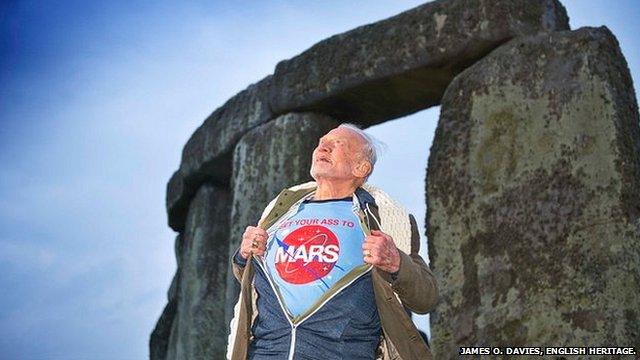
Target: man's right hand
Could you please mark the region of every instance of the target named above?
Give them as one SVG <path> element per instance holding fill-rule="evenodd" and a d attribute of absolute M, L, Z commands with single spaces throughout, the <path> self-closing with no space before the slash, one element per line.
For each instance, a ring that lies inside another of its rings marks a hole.
<path fill-rule="evenodd" d="M 243 234 L 240 249 L 240 255 L 246 260 L 252 252 L 255 255 L 263 255 L 266 249 L 266 244 L 268 237 L 268 233 L 264 229 L 257 227 L 251 226 L 247 226 L 247 227 Z"/>

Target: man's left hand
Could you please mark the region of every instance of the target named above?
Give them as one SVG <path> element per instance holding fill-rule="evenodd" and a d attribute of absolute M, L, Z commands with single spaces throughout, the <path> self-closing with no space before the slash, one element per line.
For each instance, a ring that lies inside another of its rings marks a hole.
<path fill-rule="evenodd" d="M 400 264 L 400 258 L 399 251 L 396 247 L 394 242 L 391 236 L 379 230 L 372 230 L 370 235 L 366 236 L 362 248 L 363 250 L 364 262 L 375 266 L 386 272 L 393 273 L 399 270 Z"/>

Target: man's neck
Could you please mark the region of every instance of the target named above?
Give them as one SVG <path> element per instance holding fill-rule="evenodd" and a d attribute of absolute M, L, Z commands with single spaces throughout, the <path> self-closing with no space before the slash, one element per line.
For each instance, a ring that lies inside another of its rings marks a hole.
<path fill-rule="evenodd" d="M 344 183 L 332 181 L 327 181 L 317 180 L 317 188 L 313 197 L 314 200 L 320 200 L 337 199 L 344 198 L 350 196 L 356 191 L 357 185 L 350 182 L 344 182 Z"/>

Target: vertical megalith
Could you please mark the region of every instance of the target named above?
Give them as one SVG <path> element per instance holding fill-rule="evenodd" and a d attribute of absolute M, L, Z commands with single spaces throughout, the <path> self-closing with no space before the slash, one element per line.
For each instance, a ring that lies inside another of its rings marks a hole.
<path fill-rule="evenodd" d="M 230 197 L 227 189 L 205 183 L 197 191 L 189 206 L 184 230 L 175 242 L 178 259 L 178 270 L 169 292 L 170 301 L 168 306 L 175 302 L 175 312 L 173 316 L 166 354 L 166 359 L 222 359 L 224 355 L 226 332 L 226 326 L 224 322 L 224 301 L 228 260 L 228 220 Z"/>
<path fill-rule="evenodd" d="M 320 137 L 340 123 L 326 116 L 310 113 L 291 113 L 279 117 L 268 123 L 253 129 L 241 138 L 233 152 L 233 172 L 231 183 L 233 196 L 231 212 L 229 257 L 233 254 L 238 247 L 245 228 L 250 225 L 256 226 L 260 216 L 267 203 L 283 189 L 299 183 L 312 180 L 309 173 L 312 153 Z M 226 314 L 227 325 L 232 317 L 233 307 L 238 297 L 239 285 L 231 272 L 228 273 Z"/>
<path fill-rule="evenodd" d="M 427 179 L 428 205 L 427 218 L 431 263 L 439 278 L 441 297 L 436 311 L 431 318 L 432 342 L 436 359 L 457 358 L 458 346 L 571 346 L 633 346 L 640 343 L 640 179 L 640 135 L 637 103 L 628 67 L 615 38 L 606 27 L 553 33 L 512 40 L 457 76 L 448 88 L 443 99 L 440 118 L 429 159 Z"/>

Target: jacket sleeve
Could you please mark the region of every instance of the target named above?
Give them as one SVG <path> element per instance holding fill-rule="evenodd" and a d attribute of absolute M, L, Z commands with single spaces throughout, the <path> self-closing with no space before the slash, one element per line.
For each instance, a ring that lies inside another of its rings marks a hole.
<path fill-rule="evenodd" d="M 436 279 L 432 271 L 419 254 L 420 242 L 420 236 L 418 230 L 416 221 L 413 215 L 409 215 L 411 227 L 411 253 L 407 254 L 400 250 L 400 267 L 394 281 L 389 273 L 382 271 L 384 278 L 390 283 L 393 290 L 397 294 L 404 305 L 412 311 L 419 314 L 424 314 L 433 311 L 437 305 L 439 293 Z"/>

